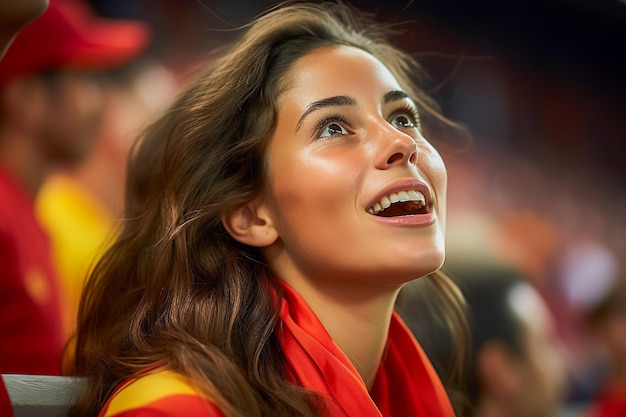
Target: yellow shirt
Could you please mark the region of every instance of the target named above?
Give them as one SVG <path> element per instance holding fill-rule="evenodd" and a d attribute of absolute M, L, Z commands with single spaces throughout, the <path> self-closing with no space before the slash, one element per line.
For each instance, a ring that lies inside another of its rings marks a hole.
<path fill-rule="evenodd" d="M 58 174 L 46 181 L 38 195 L 36 203 L 36 213 L 50 237 L 53 254 L 53 261 L 58 273 L 62 292 L 61 299 L 65 312 L 67 331 L 72 332 L 76 322 L 76 314 L 83 285 L 90 270 L 114 238 L 114 220 L 105 207 L 79 183 L 68 175 Z"/>

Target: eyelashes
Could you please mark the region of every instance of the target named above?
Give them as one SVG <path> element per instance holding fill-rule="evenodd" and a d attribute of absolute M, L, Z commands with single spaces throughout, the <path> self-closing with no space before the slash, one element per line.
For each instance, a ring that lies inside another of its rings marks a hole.
<path fill-rule="evenodd" d="M 402 115 L 406 115 L 410 116 L 410 125 L 398 126 L 396 127 L 405 128 L 414 128 L 421 129 L 421 122 L 419 113 L 416 107 L 406 104 L 400 108 L 392 112 L 392 121 L 397 117 Z"/>
<path fill-rule="evenodd" d="M 314 126 L 312 137 L 316 139 L 333 138 L 331 137 L 346 135 L 353 126 L 345 116 L 336 112 L 323 118 Z M 416 107 L 409 104 L 405 104 L 390 113 L 391 115 L 387 121 L 398 129 L 421 129 L 419 113 Z M 397 120 L 401 115 L 407 119 L 403 121 Z"/>
<path fill-rule="evenodd" d="M 347 118 L 342 115 L 338 114 L 331 114 L 321 120 L 316 126 L 312 135 L 316 138 L 321 138 L 337 136 L 343 134 L 342 130 L 346 131 L 345 127 L 352 128 Z M 332 125 L 337 125 L 337 127 L 331 129 Z M 329 130 L 328 134 L 324 134 L 326 130 Z"/>

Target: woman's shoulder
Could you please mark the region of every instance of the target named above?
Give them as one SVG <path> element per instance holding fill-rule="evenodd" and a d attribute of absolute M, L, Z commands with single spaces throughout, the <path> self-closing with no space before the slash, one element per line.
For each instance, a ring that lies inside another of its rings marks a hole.
<path fill-rule="evenodd" d="M 101 417 L 163 417 L 184 415 L 194 417 L 224 417 L 216 406 L 193 386 L 186 377 L 173 371 L 164 369 L 150 372 L 129 380 L 122 384 L 120 388 L 113 395 L 99 415 Z"/>

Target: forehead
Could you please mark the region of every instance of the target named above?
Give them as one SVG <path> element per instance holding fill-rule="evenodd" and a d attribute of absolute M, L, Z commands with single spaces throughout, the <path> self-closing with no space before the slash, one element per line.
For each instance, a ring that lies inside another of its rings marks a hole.
<path fill-rule="evenodd" d="M 357 48 L 348 46 L 321 47 L 298 59 L 287 73 L 285 87 L 279 98 L 279 102 L 287 100 L 305 103 L 310 103 L 328 97 L 339 95 L 348 95 L 356 98 L 370 96 L 381 99 L 386 92 L 393 90 L 402 90 L 400 84 L 388 69 L 377 59 L 369 53 Z"/>

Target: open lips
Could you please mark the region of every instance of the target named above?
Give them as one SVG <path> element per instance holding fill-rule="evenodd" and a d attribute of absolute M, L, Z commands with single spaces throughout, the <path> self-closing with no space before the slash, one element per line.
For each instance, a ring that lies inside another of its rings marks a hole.
<path fill-rule="evenodd" d="M 416 215 L 428 213 L 425 197 L 420 191 L 411 190 L 407 191 L 401 191 L 384 197 L 372 207 L 367 210 L 369 214 L 385 217 Z"/>

